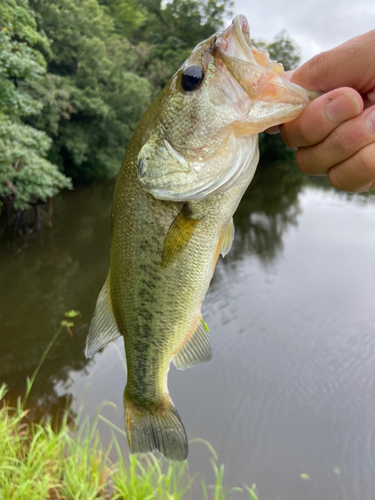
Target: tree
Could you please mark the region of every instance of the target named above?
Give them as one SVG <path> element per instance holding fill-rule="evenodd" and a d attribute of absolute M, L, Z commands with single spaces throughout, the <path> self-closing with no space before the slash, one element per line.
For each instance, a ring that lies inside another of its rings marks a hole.
<path fill-rule="evenodd" d="M 116 32 L 127 38 L 131 37 L 139 29 L 146 24 L 148 14 L 147 9 L 136 0 L 100 0 L 99 3 L 106 7 L 106 11 L 113 20 L 115 25 Z"/>
<path fill-rule="evenodd" d="M 139 56 L 137 68 L 137 72 L 149 80 L 152 86 L 154 97 L 159 93 L 168 81 L 189 55 L 193 48 L 199 43 L 224 27 L 223 18 L 231 14 L 232 0 L 175 0 L 165 3 L 160 0 L 140 0 L 139 5 L 146 13 L 145 20 L 139 29 L 133 31 L 130 40 L 137 47 Z M 116 3 L 127 4 L 129 0 L 116 0 Z M 115 0 L 108 0 L 111 4 Z"/>
<path fill-rule="evenodd" d="M 5 199 L 16 209 L 26 209 L 30 201 L 44 200 L 53 196 L 62 188 L 71 187 L 71 181 L 58 171 L 57 166 L 51 163 L 45 158 L 52 142 L 46 134 L 24 123 L 23 119 L 28 116 L 40 114 L 42 106 L 28 91 L 28 86 L 35 84 L 44 76 L 46 64 L 43 55 L 36 47 L 43 47 L 48 51 L 48 39 L 36 31 L 36 24 L 26 0 L 4 0 L 0 5 L 0 148 L 0 206 Z"/>
<path fill-rule="evenodd" d="M 51 54 L 46 54 L 50 79 L 46 81 L 46 85 L 53 85 L 54 92 L 64 89 L 69 95 L 69 117 L 61 116 L 57 122 L 42 123 L 40 118 L 34 119 L 33 124 L 44 128 L 54 141 L 49 157 L 58 163 L 64 172 L 77 180 L 87 181 L 94 178 L 114 175 L 118 171 L 127 144 L 142 114 L 150 102 L 150 85 L 146 79 L 138 76 L 132 71 L 136 58 L 135 51 L 128 40 L 115 32 L 115 24 L 108 14 L 108 8 L 99 5 L 98 0 L 29 0 L 37 13 L 38 24 L 51 41 Z M 44 98 L 44 116 L 53 116 L 53 111 L 49 100 Z"/>
<path fill-rule="evenodd" d="M 38 79 L 27 83 L 27 91 L 39 105 L 38 112 L 29 113 L 25 121 L 32 127 L 44 131 L 52 140 L 52 146 L 48 153 L 48 160 L 58 165 L 60 170 L 77 181 L 89 181 L 95 178 L 111 176 L 117 173 L 127 144 L 142 114 L 156 95 L 186 58 L 194 46 L 222 26 L 222 18 L 231 5 L 231 0 L 174 0 L 170 3 L 164 4 L 157 0 L 28 0 L 36 15 L 39 32 L 46 34 L 50 43 L 40 43 L 38 47 L 47 61 L 47 72 Z"/>
<path fill-rule="evenodd" d="M 282 63 L 286 72 L 297 67 L 300 62 L 300 49 L 290 37 L 286 31 L 282 30 L 277 34 L 272 42 L 268 43 L 262 40 L 253 41 L 257 48 L 266 50 L 269 54 L 271 59 Z"/>

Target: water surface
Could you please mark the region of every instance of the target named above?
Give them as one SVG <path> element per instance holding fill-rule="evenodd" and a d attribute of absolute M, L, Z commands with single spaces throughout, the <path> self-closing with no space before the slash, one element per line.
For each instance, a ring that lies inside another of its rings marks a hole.
<path fill-rule="evenodd" d="M 287 499 L 292 500 L 375 500 L 375 197 L 339 193 L 321 182 L 313 182 L 289 167 L 262 167 L 247 192 L 235 216 L 236 235 L 231 252 L 219 262 L 203 307 L 203 315 L 209 326 L 214 355 L 212 361 L 180 373 L 171 366 L 169 378 L 170 392 L 185 425 L 189 439 L 198 437 L 209 441 L 225 465 L 226 486 L 257 483 L 261 500 Z M 31 375 L 65 311 L 73 308 L 81 311 L 82 317 L 77 320 L 73 339 L 64 331 L 49 354 L 38 377 L 29 400 L 35 419 L 44 414 L 56 415 L 65 408 L 67 395 L 73 415 L 83 403 L 83 413 L 93 416 L 104 401 L 113 401 L 119 409 L 105 408 L 101 413 L 123 429 L 122 396 L 127 377 L 122 362 L 123 344 L 122 338 L 89 361 L 82 355 L 88 327 L 108 266 L 111 200 L 114 185 L 110 183 L 64 193 L 54 201 L 53 229 L 23 237 L 8 235 L 0 241 L 0 382 L 6 382 L 12 399 L 25 390 L 25 377 Z M 197 472 L 209 482 L 213 476 L 208 448 L 201 443 L 191 443 L 188 467 L 193 475 Z M 104 443 L 110 440 L 110 429 L 104 423 L 99 429 Z M 120 436 L 123 451 L 128 452 L 125 440 Z M 301 480 L 300 474 L 309 474 L 310 480 Z M 193 500 L 200 500 L 199 494 L 194 492 Z M 234 492 L 233 498 L 245 498 Z"/>

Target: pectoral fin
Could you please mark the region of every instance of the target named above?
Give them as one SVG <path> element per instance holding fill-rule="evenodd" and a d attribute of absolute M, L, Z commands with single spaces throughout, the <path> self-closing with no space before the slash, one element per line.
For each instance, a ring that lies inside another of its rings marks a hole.
<path fill-rule="evenodd" d="M 183 370 L 196 365 L 200 363 L 209 361 L 212 357 L 212 349 L 208 335 L 208 328 L 202 317 L 198 321 L 194 331 L 187 341 L 174 357 L 173 362 L 177 369 Z"/>
<path fill-rule="evenodd" d="M 223 229 L 223 234 L 220 252 L 223 257 L 225 257 L 229 252 L 231 248 L 234 238 L 235 231 L 233 219 L 232 217 L 229 223 L 226 228 Z"/>
<path fill-rule="evenodd" d="M 162 257 L 162 267 L 166 267 L 176 261 L 188 244 L 197 226 L 202 217 L 194 214 L 188 203 L 185 203 L 180 213 L 176 217 L 172 223 L 165 238 Z"/>
<path fill-rule="evenodd" d="M 90 358 L 100 349 L 112 341 L 118 338 L 121 334 L 117 326 L 112 307 L 110 295 L 109 278 L 108 276 L 98 297 L 96 307 L 93 318 L 91 322 L 86 344 L 85 354 L 86 358 Z"/>
<path fill-rule="evenodd" d="M 212 273 L 213 275 L 217 262 L 218 258 L 220 254 L 225 257 L 231 248 L 234 237 L 235 231 L 233 220 L 233 218 L 231 218 L 229 223 L 223 227 L 221 234 L 219 238 L 217 246 L 214 257 L 213 264 Z"/>

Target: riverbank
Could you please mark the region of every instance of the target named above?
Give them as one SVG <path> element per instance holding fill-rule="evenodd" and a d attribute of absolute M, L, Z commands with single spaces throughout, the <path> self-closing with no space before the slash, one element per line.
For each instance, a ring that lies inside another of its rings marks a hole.
<path fill-rule="evenodd" d="M 80 311 L 71 310 L 65 313 L 58 329 L 46 347 L 31 377 L 26 379 L 26 389 L 23 397 L 18 397 L 16 406 L 12 408 L 6 400 L 7 388 L 5 383 L 0 384 L 0 500 L 92 500 L 96 499 L 109 500 L 186 500 L 190 498 L 192 479 L 189 474 L 187 461 L 181 463 L 169 462 L 151 455 L 124 457 L 114 433 L 107 448 L 103 448 L 97 428 L 98 420 L 106 422 L 110 427 L 125 435 L 125 432 L 100 414 L 100 410 L 108 403 L 103 403 L 91 423 L 87 416 L 82 422 L 79 414 L 72 423 L 68 408 L 59 422 L 45 417 L 38 423 L 29 418 L 30 411 L 27 407 L 28 398 L 45 359 L 61 333 L 64 329 L 72 336 L 73 320 L 80 316 Z M 255 486 L 226 490 L 223 485 L 224 465 L 218 467 L 212 459 L 215 476 L 215 484 L 207 486 L 202 478 L 202 500 L 225 500 L 231 492 L 247 492 L 249 500 L 258 500 L 255 491 Z M 116 451 L 117 461 L 110 460 L 111 451 Z M 206 442 L 216 460 L 216 454 L 210 445 Z"/>
<path fill-rule="evenodd" d="M 179 463 L 168 463 L 151 455 L 142 457 L 130 456 L 124 460 L 115 436 L 107 450 L 102 447 L 96 427 L 97 418 L 91 426 L 87 418 L 82 424 L 69 425 L 68 412 L 58 425 L 53 425 L 48 419 L 38 423 L 28 421 L 28 412 L 20 398 L 16 408 L 11 408 L 6 402 L 6 384 L 0 385 L 0 499 L 5 500 L 92 500 L 96 499 L 111 500 L 179 500 L 191 498 L 191 488 L 192 480 L 189 475 L 187 462 Z M 216 483 L 208 486 L 202 479 L 202 499 L 225 500 L 232 491 L 246 491 L 238 487 L 227 492 L 223 486 L 224 466 L 217 467 L 213 460 Z M 255 485 L 251 488 L 246 487 L 248 499 L 256 500 Z M 116 449 L 118 456 L 117 462 L 112 462 L 109 457 L 111 449 Z"/>
<path fill-rule="evenodd" d="M 27 421 L 28 410 L 23 410 L 21 402 L 18 408 L 10 408 L 5 402 L 6 388 L 3 384 L 0 389 L 0 398 L 2 405 L 0 412 L 0 498 L 7 500 L 54 500 L 59 498 L 87 500 L 96 498 L 107 499 L 127 498 L 142 499 L 150 498 L 163 499 L 173 494 L 176 499 L 182 498 L 190 485 L 181 478 L 185 473 L 185 466 L 171 464 L 164 473 L 156 459 L 139 460 L 132 456 L 126 466 L 121 457 L 118 463 L 110 463 L 108 456 L 109 450 L 103 450 L 94 426 L 91 429 L 87 421 L 78 427 L 78 431 L 73 438 L 73 429 L 68 423 L 67 417 L 63 419 L 58 428 L 54 428 L 49 420 L 38 424 Z"/>

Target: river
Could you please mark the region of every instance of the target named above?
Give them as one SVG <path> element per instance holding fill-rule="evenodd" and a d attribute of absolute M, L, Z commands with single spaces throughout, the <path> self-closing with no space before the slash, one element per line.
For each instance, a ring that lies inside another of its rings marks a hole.
<path fill-rule="evenodd" d="M 257 483 L 260 500 L 375 500 L 375 195 L 349 195 L 335 191 L 320 179 L 308 179 L 292 167 L 263 166 L 245 195 L 234 218 L 236 234 L 231 253 L 219 261 L 203 307 L 203 315 L 209 327 L 214 354 L 211 361 L 183 372 L 171 367 L 169 378 L 170 393 L 184 423 L 189 439 L 200 438 L 209 442 L 225 465 L 224 483 L 229 487 Z M 119 339 L 90 360 L 86 360 L 83 353 L 88 327 L 108 266 L 111 202 L 114 183 L 104 183 L 63 193 L 54 200 L 53 228 L 25 236 L 10 234 L 0 240 L 0 382 L 6 382 L 11 400 L 25 391 L 25 378 L 31 375 L 65 312 L 71 309 L 79 310 L 82 316 L 76 320 L 72 337 L 64 330 L 47 356 L 30 395 L 31 417 L 37 419 L 46 414 L 56 417 L 68 405 L 73 416 L 82 408 L 82 416 L 93 417 L 105 400 L 117 405 L 100 410 L 104 416 L 123 430 L 122 398 L 126 377 L 123 361 L 123 340 Z M 190 444 L 189 471 L 210 483 L 213 478 L 210 450 L 200 441 Z M 104 422 L 98 427 L 104 444 L 110 440 L 111 430 Z M 126 439 L 118 435 L 123 451 L 127 453 Z M 199 494 L 193 490 L 193 500 L 200 500 Z M 245 498 L 239 493 L 233 493 L 232 498 Z"/>

